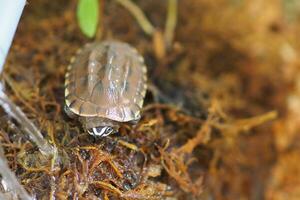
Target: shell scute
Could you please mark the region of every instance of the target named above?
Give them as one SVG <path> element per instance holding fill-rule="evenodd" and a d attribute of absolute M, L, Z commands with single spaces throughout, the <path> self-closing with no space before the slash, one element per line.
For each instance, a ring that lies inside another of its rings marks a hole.
<path fill-rule="evenodd" d="M 146 73 L 147 71 L 142 58 L 135 49 L 124 43 L 112 41 L 88 44 L 77 54 L 67 72 L 65 84 L 65 90 L 66 104 L 72 112 L 78 115 L 88 117 L 97 117 L 106 118 L 120 122 L 133 121 L 138 120 L 145 95 L 146 89 Z"/>

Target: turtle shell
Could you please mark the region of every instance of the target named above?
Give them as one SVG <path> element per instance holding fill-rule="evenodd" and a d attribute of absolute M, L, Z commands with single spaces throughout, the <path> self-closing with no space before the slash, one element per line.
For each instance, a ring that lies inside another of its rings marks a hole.
<path fill-rule="evenodd" d="M 147 84 L 146 69 L 143 58 L 134 48 L 125 43 L 114 41 L 106 41 L 104 42 L 87 44 L 82 50 L 78 51 L 76 56 L 72 59 L 65 77 L 65 102 L 68 109 L 73 113 L 79 116 L 86 117 L 99 117 L 121 122 L 137 121 L 140 117 L 140 111 L 142 107 L 146 91 Z"/>

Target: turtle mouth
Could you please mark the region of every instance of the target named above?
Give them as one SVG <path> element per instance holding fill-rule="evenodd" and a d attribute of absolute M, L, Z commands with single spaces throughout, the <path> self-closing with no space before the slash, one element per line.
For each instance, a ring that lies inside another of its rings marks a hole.
<path fill-rule="evenodd" d="M 115 132 L 116 132 L 113 127 L 109 126 L 97 126 L 99 127 L 95 127 L 87 130 L 89 134 L 96 136 L 103 137 L 107 136 Z"/>

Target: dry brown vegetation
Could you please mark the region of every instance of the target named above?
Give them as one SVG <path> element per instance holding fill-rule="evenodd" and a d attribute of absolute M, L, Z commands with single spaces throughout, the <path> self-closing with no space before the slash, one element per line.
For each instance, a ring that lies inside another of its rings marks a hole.
<path fill-rule="evenodd" d="M 111 38 L 127 42 L 134 46 L 144 55 L 149 71 L 150 84 L 156 89 L 148 91 L 141 121 L 134 127 L 124 125 L 118 134 L 101 139 L 92 137 L 83 131 L 79 123 L 67 117 L 63 110 L 64 100 L 64 75 L 71 56 L 84 44 L 91 41 L 82 36 L 77 24 L 75 13 L 76 1 L 50 1 L 36 0 L 29 1 L 22 18 L 11 50 L 3 77 L 7 92 L 11 98 L 41 130 L 43 135 L 57 151 L 53 156 L 48 157 L 42 154 L 36 146 L 20 128 L 18 123 L 13 120 L 2 111 L 0 137 L 9 165 L 27 191 L 38 199 L 215 199 L 268 199 L 273 200 L 290 199 L 300 199 L 299 134 L 300 106 L 299 41 L 299 20 L 288 18 L 279 0 L 255 0 L 233 1 L 189 0 L 179 1 L 178 20 L 174 41 L 171 46 L 165 46 L 161 35 L 165 23 L 166 1 L 136 1 L 157 30 L 152 36 L 146 35 L 128 11 L 114 1 L 104 1 L 101 18 L 101 29 L 98 33 L 95 40 Z"/>

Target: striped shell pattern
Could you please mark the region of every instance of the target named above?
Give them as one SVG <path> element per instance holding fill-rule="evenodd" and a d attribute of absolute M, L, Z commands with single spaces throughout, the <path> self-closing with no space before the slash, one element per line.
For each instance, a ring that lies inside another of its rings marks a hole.
<path fill-rule="evenodd" d="M 146 68 L 142 56 L 132 47 L 125 43 L 113 41 L 106 41 L 104 42 L 87 44 L 82 50 L 78 51 L 76 56 L 72 58 L 66 74 L 65 83 L 65 103 L 69 110 L 76 115 L 83 117 L 99 117 L 121 122 L 137 121 L 140 117 L 140 113 L 143 103 L 146 91 L 147 83 Z"/>

